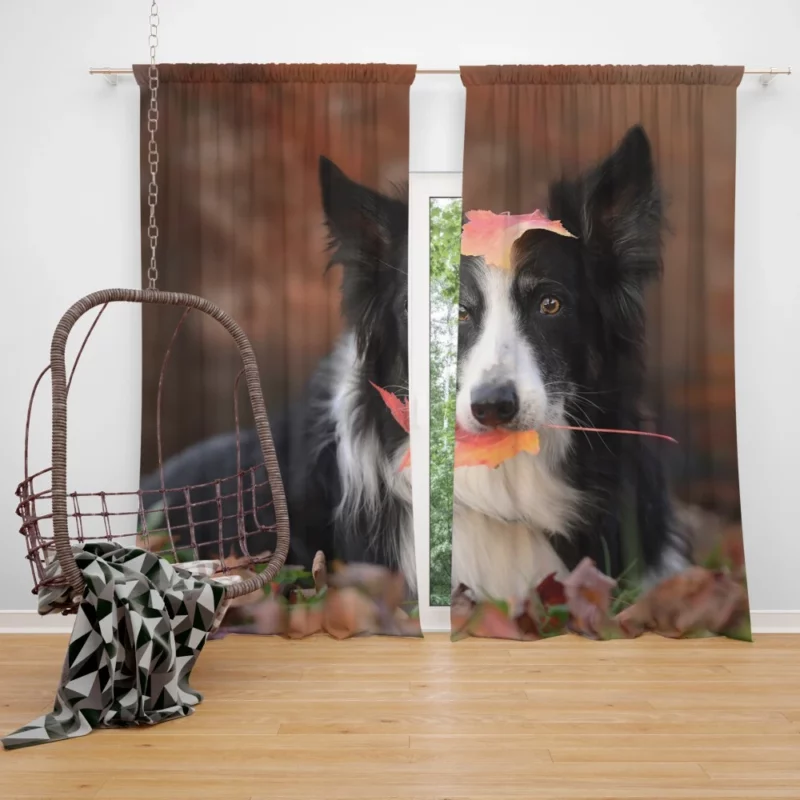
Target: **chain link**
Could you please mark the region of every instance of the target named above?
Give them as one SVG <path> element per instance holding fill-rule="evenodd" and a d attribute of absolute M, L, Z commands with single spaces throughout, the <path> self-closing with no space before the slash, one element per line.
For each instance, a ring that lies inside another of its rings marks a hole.
<path fill-rule="evenodd" d="M 157 2 L 153 1 L 151 5 L 149 21 L 150 25 L 149 40 L 150 64 L 148 73 L 150 93 L 150 102 L 147 118 L 147 128 L 149 133 L 148 152 L 148 158 L 150 177 L 148 189 L 148 199 L 149 215 L 148 234 L 151 254 L 147 275 L 150 289 L 155 291 L 158 274 L 156 252 L 159 232 L 156 220 L 156 208 L 158 200 L 158 190 L 157 177 L 159 162 L 159 154 L 156 139 L 159 118 L 158 105 L 159 71 L 156 62 L 156 52 L 158 44 L 158 28 L 160 20 Z"/>

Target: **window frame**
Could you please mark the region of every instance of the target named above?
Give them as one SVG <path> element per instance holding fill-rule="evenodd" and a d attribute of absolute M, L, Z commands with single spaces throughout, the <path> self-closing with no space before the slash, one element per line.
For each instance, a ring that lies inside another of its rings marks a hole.
<path fill-rule="evenodd" d="M 411 172 L 409 178 L 408 286 L 409 298 L 409 333 L 410 441 L 412 455 L 412 492 L 414 536 L 420 621 L 423 632 L 450 632 L 450 606 L 430 606 L 430 245 L 430 200 L 437 198 L 462 198 L 462 172 Z"/>

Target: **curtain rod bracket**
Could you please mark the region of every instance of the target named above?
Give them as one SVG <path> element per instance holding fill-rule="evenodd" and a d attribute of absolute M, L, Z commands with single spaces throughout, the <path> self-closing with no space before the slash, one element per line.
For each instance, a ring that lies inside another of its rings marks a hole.
<path fill-rule="evenodd" d="M 787 67 L 785 71 L 779 70 L 775 68 L 771 68 L 766 72 L 760 75 L 760 82 L 762 86 L 766 88 L 774 79 L 779 74 L 784 74 L 791 75 L 791 67 Z"/>
<path fill-rule="evenodd" d="M 121 69 L 105 67 L 101 67 L 99 68 L 90 68 L 89 73 L 92 75 L 101 75 L 109 85 L 114 86 L 118 85 L 120 75 L 132 73 L 132 69 Z"/>

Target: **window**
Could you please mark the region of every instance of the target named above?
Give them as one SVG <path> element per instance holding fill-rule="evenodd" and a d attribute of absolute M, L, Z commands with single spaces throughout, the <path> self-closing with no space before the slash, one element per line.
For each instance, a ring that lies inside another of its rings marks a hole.
<path fill-rule="evenodd" d="M 454 420 L 455 408 L 458 285 L 461 220 L 461 173 L 412 173 L 410 181 L 409 258 L 409 344 L 410 382 L 413 389 L 411 414 L 412 482 L 420 616 L 423 631 L 449 630 L 449 617 Z"/>

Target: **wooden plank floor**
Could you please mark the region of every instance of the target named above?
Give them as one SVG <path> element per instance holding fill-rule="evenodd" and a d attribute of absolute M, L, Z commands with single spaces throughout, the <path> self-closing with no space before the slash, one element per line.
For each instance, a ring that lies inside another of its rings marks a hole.
<path fill-rule="evenodd" d="M 440 635 L 418 640 L 378 638 L 337 642 L 324 637 L 292 642 L 274 638 L 231 637 L 207 645 L 192 682 L 206 697 L 193 717 L 133 731 L 98 730 L 83 739 L 0 753 L 0 798 L 146 800 L 370 800 L 607 799 L 700 800 L 800 798 L 800 636 L 760 636 L 753 645 L 721 640 L 668 641 L 658 638 L 602 643 L 567 637 L 536 643 L 471 640 L 455 643 Z M 64 636 L 0 636 L 0 730 L 10 732 L 51 707 L 66 642 Z"/>

